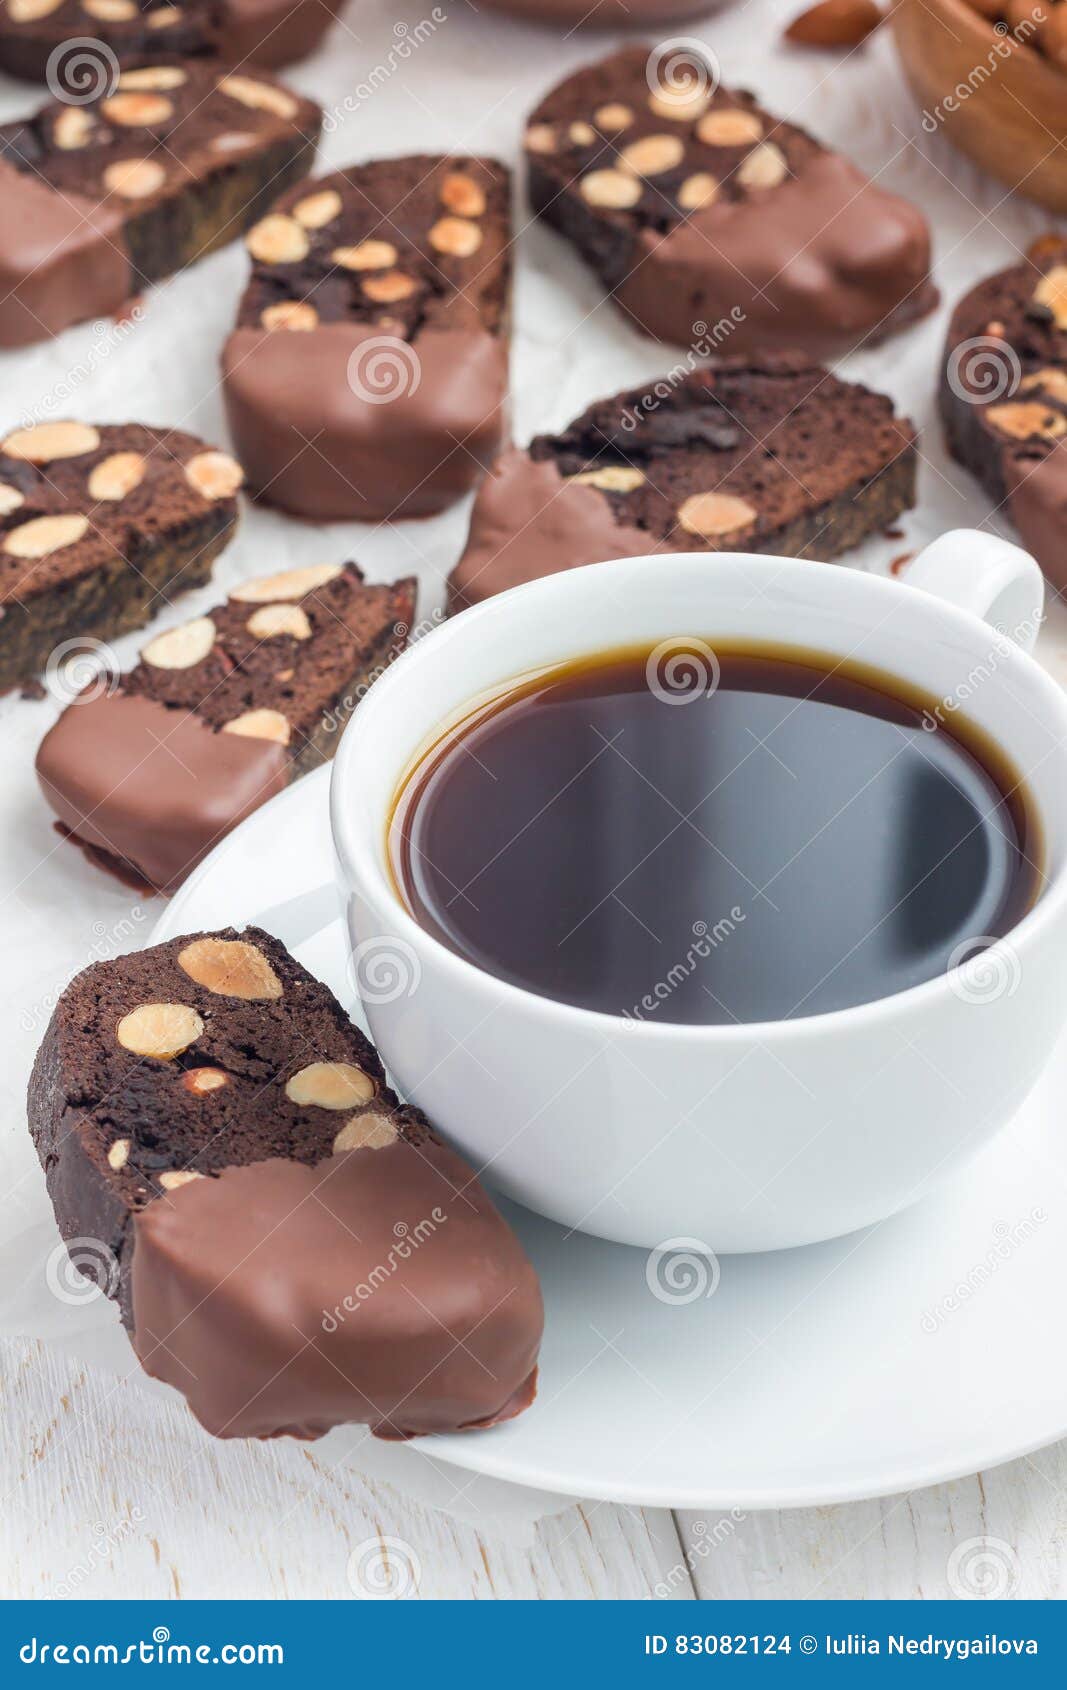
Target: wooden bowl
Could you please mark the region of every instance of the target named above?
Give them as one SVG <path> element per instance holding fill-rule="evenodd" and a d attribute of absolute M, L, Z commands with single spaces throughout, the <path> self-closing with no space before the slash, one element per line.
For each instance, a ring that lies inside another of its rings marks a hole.
<path fill-rule="evenodd" d="M 932 133 L 941 129 L 956 146 L 1009 188 L 1053 211 L 1067 211 L 1067 93 L 1067 76 L 1032 46 L 1018 44 L 962 0 L 895 0 L 890 23 L 907 80 L 922 108 L 923 127 Z"/>

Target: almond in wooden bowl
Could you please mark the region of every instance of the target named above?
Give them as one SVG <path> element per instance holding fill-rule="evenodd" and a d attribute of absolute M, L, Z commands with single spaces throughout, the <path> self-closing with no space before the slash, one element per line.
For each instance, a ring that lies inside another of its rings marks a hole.
<path fill-rule="evenodd" d="M 1058 42 L 1064 0 L 1035 0 L 1043 18 L 1034 22 L 1011 0 L 895 0 L 890 23 L 907 80 L 921 107 L 921 124 L 928 133 L 942 131 L 957 147 L 1009 188 L 1053 211 L 1067 212 L 1067 62 L 1052 51 Z M 1004 17 L 984 15 L 1003 5 Z"/>

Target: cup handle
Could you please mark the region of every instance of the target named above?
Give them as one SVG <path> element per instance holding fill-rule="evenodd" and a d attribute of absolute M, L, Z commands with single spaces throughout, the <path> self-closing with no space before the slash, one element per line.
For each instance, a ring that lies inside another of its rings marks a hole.
<path fill-rule="evenodd" d="M 945 533 L 922 550 L 907 569 L 907 582 L 980 617 L 1028 653 L 1033 649 L 1044 615 L 1044 579 L 1035 558 L 1019 547 L 983 531 L 962 529 Z"/>

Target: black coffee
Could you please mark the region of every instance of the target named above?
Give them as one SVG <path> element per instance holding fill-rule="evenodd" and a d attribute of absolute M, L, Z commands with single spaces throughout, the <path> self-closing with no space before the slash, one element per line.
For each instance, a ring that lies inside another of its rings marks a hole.
<path fill-rule="evenodd" d="M 458 954 L 506 981 L 567 1003 L 651 1021 L 741 1023 L 812 1015 L 878 999 L 931 978 L 1011 928 L 1041 891 L 1039 829 L 1016 772 L 997 748 L 953 714 L 878 673 L 802 651 L 769 648 L 715 649 L 692 639 L 664 648 L 616 651 L 540 674 L 475 710 L 427 754 L 400 793 L 391 828 L 392 861 L 401 892 L 418 922 Z"/>

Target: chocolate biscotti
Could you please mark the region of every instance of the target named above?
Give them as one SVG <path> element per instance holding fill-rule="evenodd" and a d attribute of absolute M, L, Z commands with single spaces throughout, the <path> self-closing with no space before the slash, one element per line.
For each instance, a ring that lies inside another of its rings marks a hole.
<path fill-rule="evenodd" d="M 298 61 L 314 50 L 332 23 L 342 0 L 182 0 L 178 5 L 169 0 L 0 0 L 0 70 L 27 80 L 45 82 L 51 58 L 54 77 L 66 75 L 77 88 L 77 76 L 101 72 L 110 59 L 124 66 L 161 51 L 185 55 L 214 54 L 235 65 L 273 68 Z"/>
<path fill-rule="evenodd" d="M 57 334 L 72 324 L 118 311 L 133 295 L 234 238 L 260 215 L 280 188 L 308 172 L 321 122 L 321 110 L 266 76 L 227 71 L 210 60 L 163 58 L 120 73 L 113 88 L 85 103 L 52 100 L 29 119 L 0 125 L 0 200 L 5 212 L 0 248 L 0 348 L 17 347 Z"/>
<path fill-rule="evenodd" d="M 763 109 L 751 94 L 717 87 L 707 65 L 658 57 L 647 47 L 632 47 L 577 72 L 551 91 L 532 114 L 525 136 L 533 209 L 575 245 L 634 324 L 662 340 L 694 345 L 713 331 L 734 349 L 801 348 L 820 357 L 862 341 L 868 345 L 929 312 L 938 300 L 930 279 L 930 236 L 924 217 L 912 204 L 876 186 L 850 161 Z"/>
<path fill-rule="evenodd" d="M 251 928 L 179 938 L 84 970 L 63 993 L 36 1059 L 29 1086 L 29 1122 L 61 1233 L 120 1307 L 143 1367 L 183 1391 L 202 1425 L 219 1437 L 319 1436 L 337 1424 L 356 1421 L 392 1438 L 492 1423 L 520 1412 L 533 1398 L 543 1315 L 537 1276 L 467 1164 L 440 1142 L 418 1110 L 402 1106 L 387 1085 L 379 1058 L 330 993 L 263 930 Z"/>
<path fill-rule="evenodd" d="M 108 639 L 140 626 L 175 593 L 206 582 L 215 559 L 235 531 L 241 470 L 234 460 L 189 434 L 134 424 L 99 426 L 73 421 L 56 421 L 19 428 L 0 441 L 0 692 L 9 689 L 45 668 L 68 640 Z"/>
<path fill-rule="evenodd" d="M 467 548 L 449 580 L 449 608 L 454 611 L 525 581 L 579 565 L 654 552 L 738 550 L 831 559 L 889 523 L 915 502 L 915 431 L 885 397 L 859 384 L 844 382 L 798 353 L 721 357 L 679 379 L 671 378 L 597 402 L 560 434 L 537 436 L 526 450 L 510 449 L 476 496 Z"/>
<path fill-rule="evenodd" d="M 986 278 L 962 298 L 951 317 L 942 369 L 940 406 L 950 453 L 975 476 L 1009 517 L 1055 587 L 1067 589 L 1067 238 L 1042 237 L 1025 261 Z"/>
<path fill-rule="evenodd" d="M 254 271 L 223 354 L 224 391 L 230 426 L 253 490 L 292 514 L 317 519 L 380 519 L 436 513 L 471 489 L 495 454 L 505 429 L 510 271 L 509 174 L 491 159 L 419 157 L 381 160 L 347 169 L 289 192 L 247 235 Z"/>
<path fill-rule="evenodd" d="M 43 740 L 36 759 L 40 785 L 62 828 L 107 868 L 161 891 L 173 891 L 225 833 L 293 779 L 329 758 L 340 730 L 370 683 L 403 647 L 413 618 L 416 584 L 410 578 L 391 585 L 367 585 L 354 564 L 313 566 L 249 580 L 234 589 L 225 605 L 149 640 L 135 669 L 119 679 L 114 690 L 93 689 L 72 702 Z"/>

